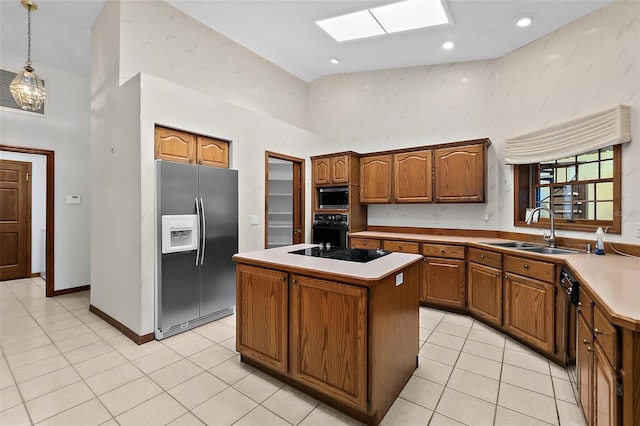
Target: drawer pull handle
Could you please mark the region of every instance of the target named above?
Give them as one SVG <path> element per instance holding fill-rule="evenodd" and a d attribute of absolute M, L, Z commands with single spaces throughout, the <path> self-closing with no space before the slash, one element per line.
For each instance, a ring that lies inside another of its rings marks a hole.
<path fill-rule="evenodd" d="M 529 265 L 528 267 L 528 264 L 525 264 L 523 265 L 525 269 L 528 269 Z"/>
<path fill-rule="evenodd" d="M 484 259 L 485 256 L 482 254 L 480 256 L 481 259 Z"/>

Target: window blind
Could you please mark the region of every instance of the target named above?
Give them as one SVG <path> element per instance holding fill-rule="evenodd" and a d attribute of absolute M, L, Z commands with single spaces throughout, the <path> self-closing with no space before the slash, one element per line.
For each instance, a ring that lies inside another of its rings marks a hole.
<path fill-rule="evenodd" d="M 505 140 L 505 163 L 510 164 L 529 164 L 560 159 L 566 157 L 580 154 L 608 146 L 630 142 L 631 138 L 630 121 L 630 107 L 625 105 L 619 105 L 604 111 L 579 118 L 537 131 Z"/>

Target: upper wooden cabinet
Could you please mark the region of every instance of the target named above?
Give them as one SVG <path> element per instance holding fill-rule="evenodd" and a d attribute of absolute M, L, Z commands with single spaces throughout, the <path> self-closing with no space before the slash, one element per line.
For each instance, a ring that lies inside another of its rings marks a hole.
<path fill-rule="evenodd" d="M 365 203 L 390 203 L 392 194 L 392 184 L 391 180 L 392 174 L 392 154 L 386 155 L 379 155 L 363 157 L 360 160 L 360 202 Z"/>
<path fill-rule="evenodd" d="M 313 159 L 313 174 L 314 184 L 318 185 L 333 184 L 350 184 L 351 156 L 346 154 L 329 157 L 317 158 Z"/>
<path fill-rule="evenodd" d="M 191 164 L 195 163 L 196 153 L 196 135 L 189 133 L 167 128 L 159 127 L 155 127 L 155 158 L 164 160 Z"/>
<path fill-rule="evenodd" d="M 221 140 L 198 135 L 187 132 L 157 126 L 155 129 L 155 158 L 170 161 L 216 167 L 228 168 L 229 162 L 229 142 Z"/>
<path fill-rule="evenodd" d="M 434 163 L 435 195 L 435 201 L 439 203 L 452 202 L 485 202 L 485 178 L 486 172 L 485 143 L 436 149 Z"/>
<path fill-rule="evenodd" d="M 400 203 L 423 203 L 432 201 L 432 150 L 421 150 L 406 153 L 394 154 L 393 158 L 394 178 L 394 201 Z"/>
<path fill-rule="evenodd" d="M 228 168 L 229 154 L 228 155 L 229 145 L 227 141 L 220 140 L 202 136 L 197 136 L 197 153 L 196 158 L 199 165 Z"/>

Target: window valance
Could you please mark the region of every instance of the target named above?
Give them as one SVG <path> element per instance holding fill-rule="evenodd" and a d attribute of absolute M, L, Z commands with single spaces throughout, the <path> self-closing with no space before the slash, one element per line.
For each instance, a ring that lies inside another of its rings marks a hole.
<path fill-rule="evenodd" d="M 577 155 L 608 146 L 625 143 L 631 141 L 630 119 L 630 106 L 620 105 L 613 108 L 594 114 L 576 119 L 537 131 L 505 140 L 505 163 L 510 164 L 528 164 L 560 159 L 568 156 Z"/>

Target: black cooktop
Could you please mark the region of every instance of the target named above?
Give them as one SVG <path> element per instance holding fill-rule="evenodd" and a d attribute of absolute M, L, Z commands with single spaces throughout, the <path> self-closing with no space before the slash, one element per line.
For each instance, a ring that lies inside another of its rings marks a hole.
<path fill-rule="evenodd" d="M 311 247 L 313 248 L 302 249 L 289 252 L 289 253 L 315 257 L 327 258 L 332 259 L 364 263 L 382 257 L 391 253 L 392 252 L 381 250 L 349 249 L 334 248 L 330 249 L 322 249 L 319 247 Z"/>

